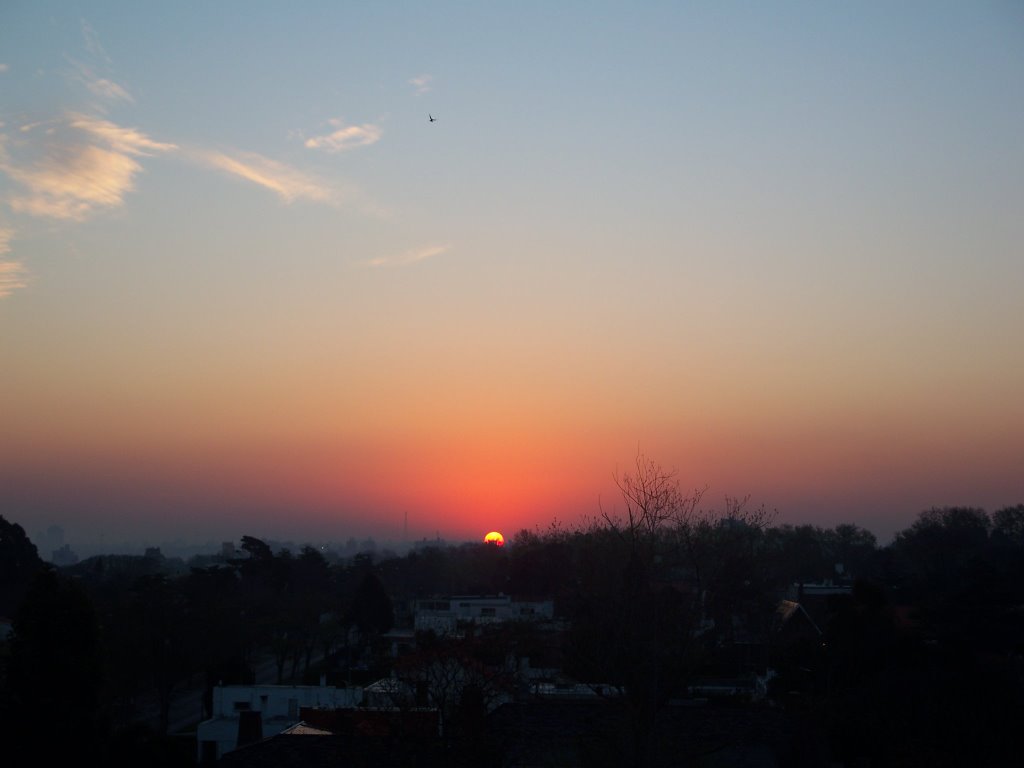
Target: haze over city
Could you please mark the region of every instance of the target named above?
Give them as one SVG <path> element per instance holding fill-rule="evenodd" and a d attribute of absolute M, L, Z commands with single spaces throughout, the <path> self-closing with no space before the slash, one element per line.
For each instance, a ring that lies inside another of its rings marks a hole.
<path fill-rule="evenodd" d="M 737 497 L 778 512 L 778 522 L 864 525 L 884 542 L 928 507 L 961 505 L 995 509 L 1024 502 L 1024 301 L 1024 11 L 1019 3 L 685 4 L 532 3 L 469 5 L 6 2 L 0 12 L 0 513 L 33 534 L 56 524 L 83 551 L 118 542 L 238 540 L 243 534 L 293 540 L 468 538 L 575 521 L 616 505 L 615 478 L 641 454 L 676 472 L 683 489 L 705 488 L 709 507 Z"/>

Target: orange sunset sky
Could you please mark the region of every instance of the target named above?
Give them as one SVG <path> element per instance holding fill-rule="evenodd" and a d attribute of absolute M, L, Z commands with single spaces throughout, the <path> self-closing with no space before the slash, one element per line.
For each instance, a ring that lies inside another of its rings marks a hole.
<path fill-rule="evenodd" d="M 34 533 L 56 524 L 83 550 L 117 542 L 238 540 L 243 534 L 295 540 L 403 537 L 456 539 L 575 521 L 616 505 L 613 475 L 629 470 L 639 452 L 676 472 L 684 489 L 708 486 L 706 504 L 720 507 L 726 495 L 778 510 L 778 522 L 859 523 L 886 540 L 931 506 L 972 505 L 992 510 L 1024 501 L 1024 14 L 1014 3 L 676 4 L 357 5 L 313 2 L 290 5 L 13 2 L 0 8 L 0 513 Z"/>

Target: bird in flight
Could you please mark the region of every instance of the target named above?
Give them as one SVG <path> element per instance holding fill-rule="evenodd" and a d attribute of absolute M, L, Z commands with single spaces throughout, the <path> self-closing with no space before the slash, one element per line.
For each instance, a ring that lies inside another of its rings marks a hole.
<path fill-rule="evenodd" d="M 429 113 L 428 112 L 428 117 L 430 122 L 435 122 L 437 118 L 433 118 L 431 114 Z"/>

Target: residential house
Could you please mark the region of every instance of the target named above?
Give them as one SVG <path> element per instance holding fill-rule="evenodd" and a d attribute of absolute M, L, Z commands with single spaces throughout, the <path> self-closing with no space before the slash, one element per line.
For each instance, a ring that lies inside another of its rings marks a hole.
<path fill-rule="evenodd" d="M 215 687 L 213 691 L 212 716 L 197 726 L 198 759 L 202 762 L 214 761 L 243 743 L 269 737 L 281 732 L 300 721 L 300 708 L 313 708 L 335 709 L 360 705 L 364 697 L 364 689 L 356 687 L 257 685 L 251 686 L 232 685 Z"/>

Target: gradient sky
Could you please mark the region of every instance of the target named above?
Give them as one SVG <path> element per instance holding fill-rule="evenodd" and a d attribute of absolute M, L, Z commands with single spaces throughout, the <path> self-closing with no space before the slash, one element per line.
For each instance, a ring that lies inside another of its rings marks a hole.
<path fill-rule="evenodd" d="M 779 511 L 779 522 L 859 522 L 885 539 L 928 507 L 965 504 L 994 509 L 1024 501 L 1024 10 L 1021 2 L 791 3 L 85 3 L 6 0 L 0 8 L 0 513 L 33 532 L 61 524 L 71 544 L 105 540 L 400 537 L 406 512 L 411 536 L 468 537 L 564 522 L 616 506 L 612 478 L 642 453 L 677 472 L 684 488 L 708 486 L 709 507 L 732 495 Z"/>

